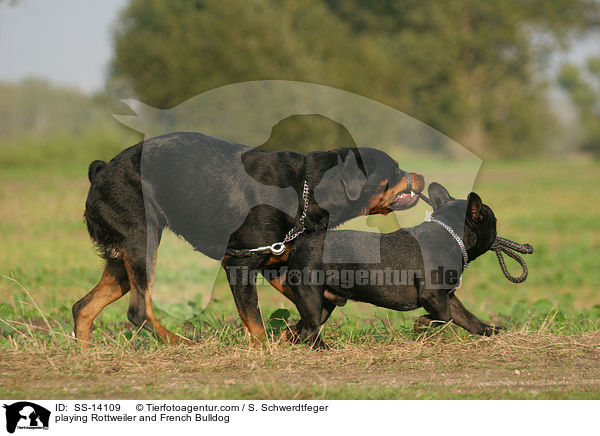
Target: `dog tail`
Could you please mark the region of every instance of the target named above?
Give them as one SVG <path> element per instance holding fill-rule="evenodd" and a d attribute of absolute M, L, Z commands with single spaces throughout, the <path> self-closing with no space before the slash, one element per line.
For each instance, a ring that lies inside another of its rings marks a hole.
<path fill-rule="evenodd" d="M 93 180 L 99 171 L 100 171 L 106 167 L 107 163 L 103 161 L 99 160 L 94 160 L 89 166 L 88 173 L 88 177 L 91 183 Z"/>

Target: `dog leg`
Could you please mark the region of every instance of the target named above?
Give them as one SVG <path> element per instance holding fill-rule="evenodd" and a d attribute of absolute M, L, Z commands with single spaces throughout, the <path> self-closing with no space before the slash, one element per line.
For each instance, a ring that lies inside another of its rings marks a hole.
<path fill-rule="evenodd" d="M 447 291 L 442 289 L 424 289 L 420 291 L 418 296 L 420 304 L 429 312 L 427 317 L 438 321 L 447 322 L 451 320 L 451 315 L 449 301 L 449 295 Z M 428 322 L 425 318 L 423 321 Z"/>
<path fill-rule="evenodd" d="M 72 309 L 74 320 L 74 329 L 75 337 L 83 342 L 84 346 L 87 347 L 89 339 L 90 330 L 94 320 L 104 307 L 115 301 L 124 295 L 129 291 L 130 287 L 128 276 L 123 261 L 115 259 L 109 259 L 99 282 L 89 293 L 74 304 Z"/>
<path fill-rule="evenodd" d="M 450 308 L 451 316 L 454 322 L 468 331 L 474 334 L 490 336 L 506 329 L 501 326 L 492 326 L 484 323 L 465 308 L 457 297 L 456 297 L 454 293 L 450 296 L 449 304 L 450 302 Z"/>
<path fill-rule="evenodd" d="M 324 324 L 330 316 L 336 306 L 342 306 L 346 303 L 346 299 L 342 297 L 339 297 L 325 290 L 324 292 L 323 309 L 322 309 L 320 325 Z M 269 283 L 283 295 L 295 304 L 295 298 L 293 292 L 289 286 L 283 286 L 282 282 L 286 278 L 283 275 L 269 280 Z M 302 327 L 302 321 L 300 320 L 297 324 L 288 328 L 283 335 L 283 339 L 294 343 L 298 341 Z"/>
<path fill-rule="evenodd" d="M 282 283 L 285 278 L 285 275 L 281 275 L 268 281 L 269 283 L 284 296 L 288 299 L 295 304 L 295 298 L 293 293 L 291 289 L 287 286 L 284 287 Z M 301 321 L 300 321 L 294 325 L 287 328 L 283 333 L 282 338 L 284 341 L 288 341 L 294 343 L 298 341 L 301 328 Z"/>
<path fill-rule="evenodd" d="M 285 277 L 284 275 L 280 275 L 270 280 L 269 281 L 270 284 L 278 291 L 284 296 L 290 300 L 290 301 L 295 303 L 294 297 L 293 293 L 289 287 L 284 287 L 282 283 Z"/>
<path fill-rule="evenodd" d="M 435 327 L 442 324 L 444 322 L 434 319 L 433 315 L 429 314 L 425 315 L 421 316 L 415 320 L 414 325 L 414 330 L 419 333 L 426 331 L 428 327 Z"/>
<path fill-rule="evenodd" d="M 325 297 L 323 301 L 323 308 L 322 310 L 320 324 L 323 325 L 329 318 L 334 310 L 338 305 L 333 301 L 329 300 Z"/>
<path fill-rule="evenodd" d="M 129 320 L 135 325 L 156 333 L 167 343 L 172 345 L 182 342 L 193 344 L 194 342 L 182 336 L 177 335 L 171 332 L 159 323 L 154 314 L 153 309 L 151 295 L 155 275 L 156 265 L 156 259 L 161 232 L 159 228 L 153 232 L 148 232 L 148 247 L 140 247 L 139 245 L 131 246 L 124 252 L 124 261 L 131 288 L 129 309 L 127 315 Z M 150 251 L 152 257 L 149 265 L 147 265 L 146 254 L 146 250 Z M 132 238 L 132 240 L 142 240 L 139 238 Z"/>
<path fill-rule="evenodd" d="M 302 329 L 302 319 L 295 324 L 295 325 L 290 327 L 284 332 L 283 337 L 284 340 L 294 343 L 298 342 L 300 337 L 300 333 Z M 320 325 L 323 325 L 329 318 L 333 311 L 337 305 L 330 301 L 324 298 L 323 305 L 321 316 Z"/>
<path fill-rule="evenodd" d="M 260 339 L 266 338 L 266 333 L 265 328 L 260 310 L 256 285 L 253 277 L 249 277 L 248 271 L 252 270 L 252 268 L 244 269 L 238 267 L 232 263 L 224 265 L 226 273 L 234 299 L 244 330 L 255 338 Z"/>
<path fill-rule="evenodd" d="M 131 285 L 131 290 L 130 303 L 127 315 L 129 320 L 135 325 L 156 333 L 167 343 L 173 345 L 183 342 L 193 344 L 194 342 L 188 339 L 173 333 L 160 324 L 154 314 L 151 297 L 152 283 L 144 281 L 143 277 L 145 274 L 139 270 L 139 266 L 134 266 L 126 262 L 126 266 Z"/>
<path fill-rule="evenodd" d="M 327 310 L 328 313 L 324 313 L 324 309 L 325 303 L 323 295 L 323 289 L 319 287 L 302 285 L 297 286 L 293 289 L 296 300 L 296 305 L 302 320 L 298 323 L 299 331 L 299 335 L 298 340 L 309 343 L 314 349 L 327 348 L 325 342 L 320 338 L 319 329 L 322 323 L 321 320 L 329 317 L 331 310 Z M 328 309 L 335 306 L 333 303 L 329 302 Z"/>
<path fill-rule="evenodd" d="M 270 284 L 283 295 L 291 301 L 295 303 L 294 295 L 290 288 L 286 286 L 284 287 L 282 283 L 285 278 L 285 274 L 277 277 L 270 280 L 269 281 Z M 328 300 L 336 306 L 343 306 L 347 303 L 347 299 L 343 297 L 338 296 L 330 292 L 326 289 L 324 292 L 324 296 L 325 300 Z"/>

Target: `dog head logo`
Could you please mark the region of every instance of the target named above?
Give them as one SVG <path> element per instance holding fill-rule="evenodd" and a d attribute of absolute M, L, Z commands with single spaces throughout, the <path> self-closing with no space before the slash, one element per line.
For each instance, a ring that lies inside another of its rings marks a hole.
<path fill-rule="evenodd" d="M 24 402 L 17 402 L 10 405 L 4 405 L 6 417 L 6 428 L 8 433 L 14 433 L 16 429 L 48 429 L 50 416 L 51 412 L 45 408 L 34 403 L 22 401 Z"/>

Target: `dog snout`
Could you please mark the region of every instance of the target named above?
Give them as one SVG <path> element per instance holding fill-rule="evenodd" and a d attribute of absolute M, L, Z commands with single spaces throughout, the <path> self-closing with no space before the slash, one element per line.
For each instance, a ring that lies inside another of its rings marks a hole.
<path fill-rule="evenodd" d="M 415 173 L 409 173 L 409 177 L 411 178 L 412 184 L 412 189 L 413 191 L 418 193 L 422 191 L 425 187 L 425 182 L 424 178 L 421 174 Z"/>
<path fill-rule="evenodd" d="M 401 180 L 401 187 L 404 192 L 408 191 L 412 191 L 416 193 L 420 193 L 425 188 L 425 184 L 424 177 L 418 173 L 414 173 L 405 172 Z"/>

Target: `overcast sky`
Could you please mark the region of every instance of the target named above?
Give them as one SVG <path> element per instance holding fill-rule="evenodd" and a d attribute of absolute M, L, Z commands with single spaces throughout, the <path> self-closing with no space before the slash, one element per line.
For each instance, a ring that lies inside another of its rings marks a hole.
<path fill-rule="evenodd" d="M 11 0 L 0 1 L 0 81 L 18 81 L 28 76 L 44 78 L 56 83 L 73 87 L 89 92 L 101 89 L 105 78 L 107 65 L 111 56 L 111 44 L 110 29 L 120 9 L 127 4 L 127 0 L 19 0 L 15 6 L 10 6 Z M 591 54 L 600 55 L 600 50 L 595 40 L 590 38 L 575 45 L 568 57 L 579 61 Z"/>
<path fill-rule="evenodd" d="M 0 3 L 0 81 L 17 81 L 27 76 L 34 76 L 48 79 L 53 82 L 81 89 L 88 92 L 98 90 L 103 84 L 105 77 L 107 64 L 111 56 L 111 46 L 110 27 L 122 7 L 127 4 L 127 0 L 103 0 L 99 1 L 85 0 L 21 0 L 14 6 L 10 6 L 10 0 Z"/>

